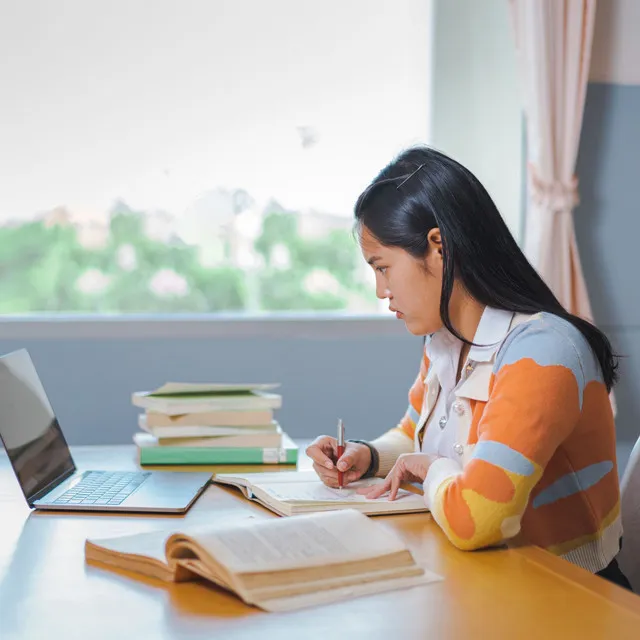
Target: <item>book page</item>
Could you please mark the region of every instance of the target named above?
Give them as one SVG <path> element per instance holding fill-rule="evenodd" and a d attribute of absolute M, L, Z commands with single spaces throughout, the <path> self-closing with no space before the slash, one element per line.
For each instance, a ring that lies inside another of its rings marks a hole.
<path fill-rule="evenodd" d="M 116 554 L 125 555 L 134 555 L 154 560 L 166 564 L 165 549 L 165 543 L 170 534 L 165 531 L 154 531 L 104 539 L 89 539 L 88 542 Z"/>
<path fill-rule="evenodd" d="M 316 482 L 281 482 L 255 483 L 254 486 L 280 502 L 295 503 L 367 503 L 384 502 L 389 504 L 390 510 L 393 503 L 389 502 L 387 494 L 372 500 L 361 494 L 357 493 L 358 489 L 379 484 L 385 480 L 378 478 L 373 478 L 357 481 L 341 489 L 325 486 L 316 476 Z M 395 502 L 400 503 L 410 500 L 418 501 L 422 505 L 422 496 L 403 489 L 399 489 Z"/>
<path fill-rule="evenodd" d="M 211 529 L 211 523 L 209 518 L 196 518 L 189 522 L 182 521 L 178 524 L 174 523 L 163 529 L 133 534 L 116 536 L 107 538 L 89 539 L 86 542 L 107 552 L 108 555 L 117 556 L 134 556 L 167 565 L 166 550 L 166 542 L 173 535 L 177 533 L 185 534 L 192 537 L 197 537 L 200 533 Z M 254 515 L 233 511 L 216 514 L 227 522 L 242 522 L 255 519 Z"/>
<path fill-rule="evenodd" d="M 190 383 L 168 382 L 147 394 L 152 395 L 196 394 L 199 393 L 232 393 L 258 391 L 265 391 L 277 388 L 280 383 L 256 383 L 236 384 L 214 383 Z"/>
<path fill-rule="evenodd" d="M 357 584 L 288 597 L 262 600 L 256 603 L 262 608 L 271 612 L 285 612 L 313 606 L 324 605 L 337 602 L 339 603 L 349 599 L 389 591 L 425 585 L 444 580 L 441 576 L 423 568 L 423 573 L 419 575 L 376 581 L 364 581 L 360 584 Z"/>
<path fill-rule="evenodd" d="M 315 471 L 284 471 L 280 472 L 275 472 L 236 474 L 215 474 L 213 480 L 227 484 L 229 483 L 243 486 L 260 485 L 265 483 L 296 482 L 318 482 L 319 479 Z"/>
<path fill-rule="evenodd" d="M 280 519 L 269 519 L 220 528 L 199 534 L 196 538 L 199 546 L 233 573 L 270 571 L 313 566 L 372 558 L 405 550 L 406 546 L 397 535 L 357 511 L 349 509 Z"/>

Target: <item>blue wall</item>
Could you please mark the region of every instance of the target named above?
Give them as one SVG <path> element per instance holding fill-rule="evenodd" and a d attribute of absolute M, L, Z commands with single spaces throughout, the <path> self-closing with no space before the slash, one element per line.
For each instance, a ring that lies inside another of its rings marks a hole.
<path fill-rule="evenodd" d="M 138 409 L 130 403 L 132 391 L 150 389 L 167 381 L 197 381 L 282 382 L 283 407 L 276 414 L 283 427 L 292 437 L 309 438 L 325 433 L 334 434 L 338 417 L 344 419 L 348 437 L 371 438 L 396 425 L 406 408 L 408 390 L 418 370 L 422 341 L 410 335 L 399 322 L 392 331 L 370 332 L 361 336 L 319 331 L 319 337 L 303 335 L 293 325 L 290 337 L 209 337 L 61 338 L 0 340 L 0 353 L 27 346 L 68 440 L 73 444 L 105 444 L 130 443 L 137 426 Z"/>
<path fill-rule="evenodd" d="M 581 203 L 574 215 L 579 249 L 596 322 L 609 336 L 618 352 L 623 355 L 620 368 L 620 383 L 615 392 L 618 406 L 617 427 L 619 440 L 633 442 L 640 434 L 640 271 L 639 266 L 640 212 L 638 190 L 640 182 L 640 86 L 602 83 L 591 83 L 588 88 L 577 170 Z"/>

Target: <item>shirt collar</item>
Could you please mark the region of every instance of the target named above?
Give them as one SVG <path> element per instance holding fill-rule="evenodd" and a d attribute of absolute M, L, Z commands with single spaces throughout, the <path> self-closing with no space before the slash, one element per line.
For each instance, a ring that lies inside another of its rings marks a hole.
<path fill-rule="evenodd" d="M 475 345 L 470 348 L 468 359 L 478 362 L 487 362 L 491 361 L 510 329 L 514 313 L 486 306 L 480 320 L 473 341 Z M 427 356 L 431 362 L 438 360 L 445 354 L 450 354 L 454 347 L 461 348 L 461 341 L 451 334 L 444 326 L 443 328 L 427 337 L 425 347 Z"/>
<path fill-rule="evenodd" d="M 487 306 L 482 315 L 473 340 L 474 344 L 479 346 L 472 346 L 469 352 L 469 359 L 478 362 L 487 362 L 491 361 L 510 329 L 514 314 L 513 312 L 497 309 Z"/>
<path fill-rule="evenodd" d="M 445 356 L 450 354 L 452 350 L 460 346 L 460 341 L 448 331 L 447 327 L 442 327 L 441 329 L 427 337 L 425 345 L 425 350 L 429 361 L 433 363 L 439 361 Z"/>

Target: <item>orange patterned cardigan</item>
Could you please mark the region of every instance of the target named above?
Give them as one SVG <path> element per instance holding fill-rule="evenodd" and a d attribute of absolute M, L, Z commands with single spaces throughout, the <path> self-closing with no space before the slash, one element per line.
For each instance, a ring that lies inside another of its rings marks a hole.
<path fill-rule="evenodd" d="M 466 551 L 503 543 L 536 544 L 594 573 L 606 567 L 617 554 L 622 533 L 613 412 L 599 365 L 587 341 L 573 325 L 552 314 L 540 313 L 513 324 L 485 372 L 486 393 L 467 399 L 470 421 L 463 465 L 447 458 L 438 458 L 431 466 L 424 483 L 425 500 L 433 516 L 453 544 Z M 430 364 L 425 351 L 419 373 L 409 393 L 409 408 L 398 426 L 372 442 L 381 456 L 378 475 L 386 475 L 399 454 L 420 450 L 430 384 L 440 388 L 437 379 L 430 375 Z M 480 366 L 469 375 L 483 376 Z"/>

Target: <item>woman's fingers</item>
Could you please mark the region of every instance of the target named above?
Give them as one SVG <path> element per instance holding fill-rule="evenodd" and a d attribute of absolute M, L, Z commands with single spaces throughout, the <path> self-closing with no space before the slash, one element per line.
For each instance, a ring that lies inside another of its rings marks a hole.
<path fill-rule="evenodd" d="M 314 463 L 313 467 L 322 482 L 326 485 L 333 488 L 339 488 L 338 477 L 337 469 L 329 470 L 322 466 Z M 359 479 L 360 473 L 354 470 L 351 470 L 343 474 L 343 487 Z"/>
<path fill-rule="evenodd" d="M 329 486 L 338 486 L 338 473 L 336 469 L 329 470 L 323 465 L 317 463 L 313 463 L 313 468 L 319 477 L 321 481 Z"/>
<path fill-rule="evenodd" d="M 339 470 L 344 472 L 354 466 L 354 452 L 347 452 L 336 462 L 336 466 Z"/>
<path fill-rule="evenodd" d="M 330 456 L 335 457 L 337 453 L 337 442 L 334 448 L 335 439 L 328 436 L 321 436 L 312 442 L 306 449 L 306 453 L 314 462 L 314 469 L 316 464 L 326 469 L 331 470 L 335 468 L 333 460 Z"/>
<path fill-rule="evenodd" d="M 356 460 L 358 453 L 356 447 L 350 444 L 347 444 L 346 450 L 340 459 L 336 463 L 337 468 L 341 471 L 345 472 L 351 469 L 356 469 L 358 465 Z"/>
<path fill-rule="evenodd" d="M 402 479 L 401 473 L 394 473 L 391 478 L 390 486 L 389 501 L 392 501 L 396 499 L 397 495 Z"/>
<path fill-rule="evenodd" d="M 391 479 L 393 471 L 388 474 L 389 475 L 385 478 L 384 482 L 358 491 L 359 493 L 363 493 L 368 499 L 374 499 L 378 498 L 386 492 L 388 491 L 391 486 Z"/>
<path fill-rule="evenodd" d="M 405 478 L 406 472 L 400 459 L 390 471 L 383 482 L 370 487 L 364 487 L 357 492 L 364 495 L 369 499 L 376 499 L 380 497 L 388 491 L 390 501 L 395 500 L 401 484 Z"/>
<path fill-rule="evenodd" d="M 351 470 L 345 473 L 344 474 L 343 479 L 344 477 L 344 485 L 354 482 L 360 478 L 362 474 L 362 472 L 356 469 L 357 470 Z"/>

